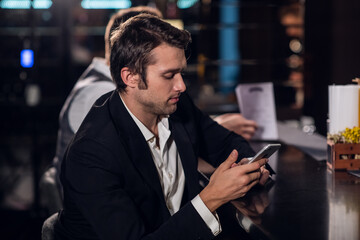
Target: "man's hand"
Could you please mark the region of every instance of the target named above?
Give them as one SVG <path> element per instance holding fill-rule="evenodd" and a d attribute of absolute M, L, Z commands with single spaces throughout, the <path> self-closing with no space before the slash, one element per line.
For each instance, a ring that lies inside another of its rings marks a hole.
<path fill-rule="evenodd" d="M 242 197 L 256 184 L 261 180 L 262 172 L 261 167 L 269 160 L 265 159 L 262 159 L 256 162 L 249 164 L 237 165 L 236 167 L 234 164 L 238 157 L 238 152 L 234 149 L 229 156 L 215 171 L 212 175 L 210 179 L 209 184 L 199 193 L 200 197 L 211 212 L 214 212 L 217 208 L 226 203 L 232 200 Z"/>
<path fill-rule="evenodd" d="M 266 182 L 270 175 L 270 172 L 264 167 L 266 166 L 261 166 L 260 170 L 261 174 L 261 176 L 259 180 L 259 184 L 261 185 L 265 185 Z M 232 167 L 239 166 L 244 164 L 248 164 L 249 160 L 250 159 L 245 158 L 243 159 L 238 163 L 234 163 L 230 166 Z M 265 160 L 268 162 L 268 159 Z"/>
<path fill-rule="evenodd" d="M 259 184 L 264 186 L 268 179 L 270 175 L 269 169 L 268 171 L 263 165 L 260 169 L 261 175 L 260 179 L 259 180 Z"/>
<path fill-rule="evenodd" d="M 241 114 L 237 113 L 228 113 L 217 116 L 214 120 L 221 125 L 229 130 L 234 132 L 242 136 L 246 139 L 249 140 L 253 136 L 255 132 L 258 127 L 255 121 L 244 118 Z"/>

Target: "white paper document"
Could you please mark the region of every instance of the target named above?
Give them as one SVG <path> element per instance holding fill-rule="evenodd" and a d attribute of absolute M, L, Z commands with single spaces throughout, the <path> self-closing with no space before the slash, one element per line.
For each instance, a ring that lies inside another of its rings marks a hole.
<path fill-rule="evenodd" d="M 278 140 L 278 134 L 276 114 L 275 105 L 273 85 L 270 81 L 265 83 L 239 84 L 236 88 L 236 94 L 241 114 L 246 118 L 256 121 L 258 125 L 258 128 L 253 137 L 253 139 L 258 140 Z"/>

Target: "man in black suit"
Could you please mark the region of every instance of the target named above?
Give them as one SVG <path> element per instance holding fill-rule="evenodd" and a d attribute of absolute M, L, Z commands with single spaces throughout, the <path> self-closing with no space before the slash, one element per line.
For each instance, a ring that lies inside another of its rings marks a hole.
<path fill-rule="evenodd" d="M 187 31 L 178 29 L 156 17 L 148 14 L 139 14 L 124 23 L 112 34 L 110 66 L 111 74 L 116 84 L 116 90 L 105 95 L 98 99 L 84 120 L 69 147 L 62 163 L 61 179 L 64 190 L 64 209 L 59 215 L 55 230 L 57 239 L 210 239 L 221 233 L 221 225 L 215 210 L 227 202 L 245 195 L 247 191 L 257 183 L 264 184 L 270 173 L 262 167 L 268 159 L 249 164 L 241 164 L 240 159 L 253 156 L 254 153 L 244 138 L 223 128 L 198 109 L 185 92 L 186 88 L 181 75 L 186 66 L 185 50 L 192 37 Z M 206 187 L 201 191 L 197 172 L 198 156 L 217 167 Z"/>
<path fill-rule="evenodd" d="M 105 58 L 95 57 L 87 68 L 77 81 L 62 108 L 59 118 L 59 127 L 56 146 L 56 154 L 53 161 L 53 165 L 55 166 L 56 180 L 60 194 L 59 198 L 62 198 L 62 189 L 59 177 L 61 162 L 67 147 L 91 107 L 97 99 L 104 94 L 115 89 L 115 85 L 112 80 L 109 67 L 110 63 L 110 50 L 109 43 L 111 34 L 113 30 L 119 27 L 121 23 L 134 16 L 141 13 L 147 13 L 162 17 L 161 12 L 156 8 L 145 6 L 139 6 L 126 9 L 122 9 L 112 15 L 106 27 L 105 38 Z M 243 136 L 244 138 L 249 139 L 253 136 L 257 128 L 256 122 L 245 118 L 239 113 L 224 113 L 214 118 L 219 124 L 232 131 Z M 204 170 L 208 171 L 211 170 L 206 164 Z"/>

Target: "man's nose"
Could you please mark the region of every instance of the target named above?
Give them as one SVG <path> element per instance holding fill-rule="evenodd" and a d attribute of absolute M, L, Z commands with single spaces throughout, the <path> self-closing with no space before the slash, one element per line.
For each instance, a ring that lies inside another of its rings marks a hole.
<path fill-rule="evenodd" d="M 186 90 L 186 86 L 183 80 L 183 78 L 181 74 L 179 72 L 176 77 L 176 81 L 174 87 L 176 91 L 184 92 Z"/>

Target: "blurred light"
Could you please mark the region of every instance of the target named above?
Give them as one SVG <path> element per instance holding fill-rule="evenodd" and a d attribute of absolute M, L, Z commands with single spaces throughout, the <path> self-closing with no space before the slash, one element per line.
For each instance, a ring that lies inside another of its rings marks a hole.
<path fill-rule="evenodd" d="M 33 50 L 28 49 L 24 49 L 23 51 L 22 49 L 20 56 L 20 60 L 21 66 L 25 68 L 29 68 L 33 67 L 34 61 L 34 55 Z"/>
<path fill-rule="evenodd" d="M 33 8 L 36 9 L 47 9 L 51 7 L 52 3 L 52 1 L 50 0 L 34 0 L 33 3 Z"/>
<path fill-rule="evenodd" d="M 30 9 L 31 3 L 31 1 L 29 0 L 22 0 L 24 1 L 18 0 L 2 0 L 1 3 L 1 8 L 8 9 Z"/>
<path fill-rule="evenodd" d="M 36 106 L 40 103 L 41 97 L 41 92 L 40 87 L 36 84 L 30 84 L 25 87 L 25 100 L 27 104 L 27 105 L 32 107 Z"/>
<path fill-rule="evenodd" d="M 122 9 L 131 7 L 132 4 L 130 0 L 84 0 L 81 2 L 81 6 L 85 9 Z"/>
<path fill-rule="evenodd" d="M 238 0 L 220 0 L 220 17 L 219 21 L 220 25 L 224 24 L 230 27 L 226 27 L 220 28 L 219 33 L 219 55 L 220 61 L 222 61 L 226 64 L 221 64 L 219 69 L 220 75 L 220 89 L 221 93 L 226 94 L 233 93 L 236 86 L 239 80 L 241 68 L 241 65 L 237 63 L 241 58 L 241 53 L 239 47 L 239 37 L 240 31 L 236 28 L 236 24 L 240 21 L 240 12 L 237 7 L 233 5 L 238 3 Z"/>
<path fill-rule="evenodd" d="M 291 40 L 289 44 L 289 48 L 295 53 L 300 53 L 302 50 L 302 45 L 300 41 L 296 39 L 292 39 L 294 40 Z"/>
<path fill-rule="evenodd" d="M 177 3 L 178 8 L 180 9 L 184 9 L 192 7 L 197 1 L 198 3 L 198 0 L 178 0 Z"/>
<path fill-rule="evenodd" d="M 287 63 L 288 67 L 295 69 L 295 68 L 299 68 L 303 63 L 303 61 L 301 57 L 295 54 L 293 54 L 287 59 Z"/>
<path fill-rule="evenodd" d="M 42 20 L 47 21 L 49 21 L 52 17 L 52 15 L 50 11 L 44 11 L 41 16 L 42 18 Z"/>
<path fill-rule="evenodd" d="M 34 9 L 47 9 L 51 7 L 52 5 L 52 1 L 50 0 L 32 0 L 34 1 L 28 0 L 2 0 L 0 3 L 0 8 L 7 9 L 30 9 L 32 4 Z"/>

